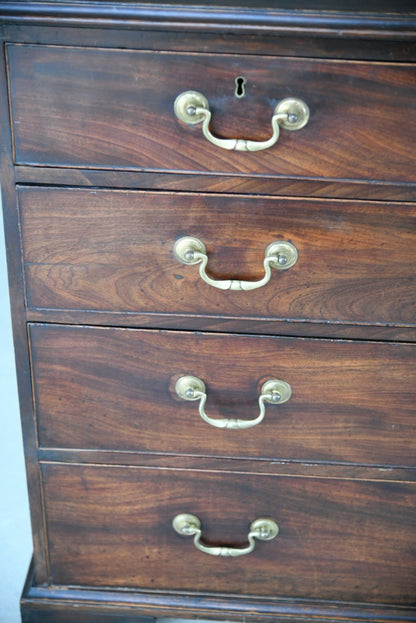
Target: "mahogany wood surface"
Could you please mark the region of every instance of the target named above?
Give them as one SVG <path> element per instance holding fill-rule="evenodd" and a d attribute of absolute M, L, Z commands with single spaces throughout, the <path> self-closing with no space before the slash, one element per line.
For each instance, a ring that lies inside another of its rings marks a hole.
<path fill-rule="evenodd" d="M 37 426 L 40 445 L 47 448 L 79 448 L 157 452 L 211 456 L 249 457 L 413 466 L 416 447 L 413 435 L 416 385 L 416 346 L 391 344 L 230 335 L 33 325 L 30 330 Z M 205 411 L 213 418 L 239 418 L 247 421 L 258 416 L 258 391 L 265 380 L 277 378 L 290 383 L 293 393 L 289 401 L 281 405 L 267 405 L 264 421 L 247 430 L 230 430 L 218 429 L 203 421 L 198 412 L 198 403 L 180 400 L 175 393 L 175 381 L 181 376 L 190 374 L 205 381 L 208 398 Z"/>
<path fill-rule="evenodd" d="M 326 478 L 353 479 L 371 481 L 402 482 L 416 482 L 416 467 L 403 467 L 362 465 L 340 462 L 316 461 L 274 460 L 258 458 L 219 457 L 196 455 L 174 455 L 167 453 L 146 453 L 134 451 L 119 451 L 51 448 L 39 448 L 37 455 L 39 461 L 48 462 L 57 462 L 105 465 L 112 464 L 129 466 L 130 465 L 160 468 L 166 468 L 215 471 L 220 472 L 226 471 L 243 475 L 247 473 L 286 476 L 304 476 L 316 478 Z"/>
<path fill-rule="evenodd" d="M 94 616 L 107 615 L 113 618 L 114 623 L 130 623 L 131 618 L 135 623 L 144 623 L 141 618 L 151 617 L 157 612 L 162 616 L 173 617 L 190 616 L 196 619 L 221 620 L 255 623 L 293 621 L 304 623 L 314 621 L 321 623 L 338 623 L 347 621 L 355 623 L 389 623 L 393 621 L 408 622 L 414 620 L 414 610 L 398 606 L 390 606 L 382 604 L 355 604 L 335 601 L 299 600 L 246 596 L 236 602 L 236 596 L 182 593 L 175 594 L 156 591 L 105 590 L 81 587 L 50 587 L 33 585 L 31 572 L 22 599 L 24 621 L 30 623 L 51 623 L 68 623 L 69 616 L 83 623 L 90 623 L 90 619 L 95 623 Z M 117 613 L 113 605 L 117 599 Z"/>
<path fill-rule="evenodd" d="M 28 304 L 30 308 L 180 314 L 231 317 L 288 319 L 306 321 L 360 322 L 414 326 L 416 318 L 414 291 L 416 276 L 416 204 L 344 202 L 299 199 L 169 193 L 147 193 L 122 191 L 26 188 L 19 191 Z M 289 240 L 298 249 L 299 258 L 295 266 L 286 271 L 273 270 L 270 282 L 256 291 L 242 292 L 221 291 L 203 282 L 196 266 L 185 266 L 173 256 L 174 242 L 183 235 L 195 236 L 205 243 L 209 257 L 208 272 L 213 279 L 259 279 L 264 275 L 263 260 L 266 247 L 275 240 Z"/>
<path fill-rule="evenodd" d="M 261 595 L 414 604 L 414 593 L 416 562 L 413 549 L 408 547 L 416 529 L 412 507 L 416 493 L 415 484 L 381 483 L 342 480 L 253 476 L 248 474 L 238 480 L 234 474 L 189 471 L 156 470 L 127 467 L 46 464 L 41 467 L 44 481 L 50 569 L 53 584 L 108 586 L 140 586 L 153 589 L 204 590 L 208 584 L 211 591 L 244 595 Z M 280 525 L 280 534 L 272 541 L 258 543 L 253 554 L 236 558 L 220 558 L 202 553 L 194 547 L 192 540 L 176 534 L 171 525 L 173 518 L 183 512 L 193 513 L 201 519 L 204 543 L 214 545 L 245 546 L 249 524 L 258 517 L 271 517 Z M 185 562 L 178 570 L 178 559 Z"/>
<path fill-rule="evenodd" d="M 87 169 L 73 169 L 49 167 L 33 167 L 20 165 L 15 168 L 16 182 L 26 184 L 41 184 L 47 186 L 65 186 L 106 187 L 128 189 L 204 192 L 248 194 L 322 198 L 342 198 L 362 200 L 387 200 L 411 202 L 416 200 L 416 184 L 374 184 L 370 182 L 360 182 L 300 179 L 278 175 L 264 176 L 196 174 L 188 173 L 164 173 L 158 174 L 133 171 L 115 171 Z"/>
<path fill-rule="evenodd" d="M 234 55 L 159 53 L 51 46 L 8 45 L 8 54 L 16 162 L 20 164 L 37 164 L 173 171 L 200 171 L 260 174 L 274 173 L 311 178 L 374 180 L 396 182 L 416 182 L 412 159 L 416 135 L 414 111 L 416 96 L 416 73 L 414 65 L 345 61 L 332 61 Z M 208 99 L 212 113 L 212 132 L 219 137 L 265 140 L 271 135 L 270 120 L 277 102 L 288 96 L 299 97 L 307 103 L 311 112 L 310 122 L 297 132 L 282 131 L 276 149 L 253 153 L 228 152 L 209 143 L 202 135 L 200 125 L 188 127 L 177 121 L 172 107 L 178 94 L 189 90 L 201 91 Z M 246 78 L 246 97 L 239 100 L 235 97 L 235 78 L 240 75 Z"/>
<path fill-rule="evenodd" d="M 7 90 L 4 86 L 7 82 L 4 46 L 0 46 L 0 55 L 0 126 L 1 130 L 0 151 L 1 202 L 4 213 L 4 231 L 7 260 L 14 348 L 15 352 L 21 423 L 26 450 L 29 446 L 35 447 L 35 424 L 33 416 L 32 392 L 26 319 L 24 280 L 22 271 L 19 235 L 18 215 L 16 209 L 16 192 L 14 182 L 14 173 L 11 149 L 11 130 L 9 122 L 8 97 Z M 38 462 L 36 452 L 25 452 L 26 475 L 30 486 L 28 491 L 34 548 L 38 554 L 34 564 L 38 577 L 46 578 L 45 562 L 43 552 L 45 547 Z M 12 417 L 5 407 L 1 410 L 5 417 Z M 0 332 L 5 329 L 0 326 Z M 2 474 L 3 478 L 8 476 Z"/>
<path fill-rule="evenodd" d="M 318 24 L 315 33 L 312 28 L 306 37 L 299 27 L 291 30 L 288 19 L 284 28 L 279 29 L 265 37 L 264 30 L 258 28 L 243 32 L 230 28 L 220 28 L 219 34 L 214 28 L 198 30 L 199 24 L 187 25 L 185 38 L 183 34 L 183 24 L 178 27 L 172 22 L 167 30 L 162 30 L 163 24 L 147 23 L 132 26 L 128 21 L 121 21 L 110 28 L 97 28 L 83 20 L 83 28 L 72 28 L 59 12 L 59 28 L 54 20 L 49 23 L 47 19 L 30 21 L 28 17 L 28 2 L 24 3 L 25 13 L 8 20 L 3 7 L 4 0 L 0 4 L 0 17 L 3 21 L 4 40 L 19 43 L 30 43 L 52 45 L 73 45 L 152 50 L 165 50 L 183 52 L 209 52 L 241 54 L 270 55 L 315 58 L 381 61 L 403 61 L 410 62 L 416 60 L 416 45 L 412 24 L 407 16 L 402 23 L 410 30 L 393 35 L 394 24 L 387 31 L 385 21 L 382 28 L 370 19 L 371 27 L 363 28 L 358 46 L 353 33 L 348 33 L 344 24 L 345 38 L 340 38 L 334 31 L 322 29 Z M 45 8 L 53 8 L 54 4 L 48 3 Z M 25 21 L 23 30 L 20 21 Z M 389 44 L 384 40 L 387 35 Z"/>
<path fill-rule="evenodd" d="M 36 309 L 27 311 L 27 321 L 42 322 L 48 322 L 60 324 L 81 324 L 105 326 L 139 327 L 155 329 L 193 330 L 198 331 L 241 333 L 257 333 L 263 335 L 278 335 L 296 337 L 320 337 L 334 339 L 355 339 L 378 340 L 405 342 L 414 342 L 416 335 L 416 329 L 412 327 L 404 327 L 347 323 L 331 323 L 325 324 L 310 322 L 298 322 L 287 319 L 272 320 L 264 319 L 254 320 L 244 317 L 224 317 L 220 316 L 204 317 L 184 314 L 180 315 L 153 314 L 106 312 L 68 311 Z"/>
<path fill-rule="evenodd" d="M 307 0 L 301 4 L 280 0 L 266 0 L 260 5 L 254 2 L 240 2 L 236 0 L 228 0 L 213 5 L 195 4 L 194 0 L 171 0 L 162 4 L 147 0 L 143 2 L 129 1 L 120 6 L 118 2 L 103 0 L 99 2 L 95 0 L 58 0 L 54 2 L 28 1 L 23 6 L 19 0 L 3 0 L 0 5 L 0 17 L 6 22 L 30 25 L 37 22 L 45 25 L 60 26 L 64 25 L 79 26 L 100 26 L 104 29 L 114 27 L 124 28 L 157 26 L 174 30 L 184 30 L 211 31 L 223 33 L 230 28 L 234 33 L 243 34 L 261 31 L 264 35 L 296 33 L 306 36 L 325 35 L 331 38 L 343 37 L 360 39 L 369 36 L 374 39 L 386 39 L 390 42 L 396 38 L 403 40 L 413 40 L 416 14 L 412 0 L 376 0 L 350 1 L 346 8 L 343 0 L 314 2 Z"/>
<path fill-rule="evenodd" d="M 332 0 L 223 0 L 197 5 L 192 0 L 138 1 L 58 0 L 51 2 L 0 0 L 0 165 L 18 376 L 34 538 L 34 562 L 21 601 L 22 623 L 153 623 L 159 616 L 258 623 L 415 623 L 416 619 L 414 408 L 415 399 L 416 133 L 416 11 L 411 0 Z M 309 124 L 298 132 L 283 131 L 274 149 L 256 153 L 225 152 L 205 141 L 200 128 L 181 125 L 174 116 L 173 102 L 179 91 L 196 88 L 208 97 L 213 114 L 211 129 L 218 137 L 268 139 L 273 106 L 287 94 L 303 98 L 312 110 Z M 183 266 L 173 256 L 173 242 L 184 234 L 197 236 L 208 246 L 208 272 L 213 278 L 260 279 L 265 246 L 275 239 L 291 240 L 299 250 L 298 263 L 286 273 L 274 271 L 269 285 L 254 292 L 221 292 L 201 282 L 197 266 Z M 184 373 L 201 377 L 207 386 L 209 416 L 251 419 L 256 413 L 260 383 L 273 376 L 291 383 L 293 395 L 285 405 L 267 405 L 263 423 L 246 431 L 217 430 L 200 419 L 196 402 L 181 402 L 173 392 L 175 380 Z M 262 515 L 275 518 L 281 533 L 246 557 L 235 559 L 206 556 L 170 527 L 174 514 L 192 512 L 202 518 L 204 542 L 243 546 L 250 522 Z M 246 97 L 239 100 L 234 95 L 236 75 L 246 77 Z"/>

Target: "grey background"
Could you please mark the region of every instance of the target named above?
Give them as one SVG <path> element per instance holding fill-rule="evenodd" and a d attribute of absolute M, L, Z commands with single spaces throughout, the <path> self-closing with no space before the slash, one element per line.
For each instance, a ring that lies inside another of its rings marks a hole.
<path fill-rule="evenodd" d="M 0 441 L 1 445 L 0 460 L 0 623 L 20 623 L 19 601 L 32 553 L 32 545 L 26 482 L 16 382 L 16 376 L 11 324 L 2 218 L 2 211 L 0 205 Z M 160 619 L 158 623 L 181 623 L 176 619 Z"/>

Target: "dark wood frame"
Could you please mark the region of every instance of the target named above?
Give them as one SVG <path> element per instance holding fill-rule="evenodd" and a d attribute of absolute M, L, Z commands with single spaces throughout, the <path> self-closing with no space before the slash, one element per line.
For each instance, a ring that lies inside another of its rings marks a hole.
<path fill-rule="evenodd" d="M 14 335 L 23 431 L 24 435 L 37 568 L 31 568 L 22 598 L 22 619 L 24 623 L 95 623 L 103 621 L 149 623 L 159 616 L 257 621 L 339 623 L 343 621 L 380 623 L 416 621 L 416 609 L 373 605 L 245 598 L 216 595 L 160 594 L 150 592 L 112 591 L 46 586 L 47 572 L 45 556 L 46 544 L 43 529 L 43 505 L 38 461 L 98 460 L 95 454 L 37 449 L 32 397 L 30 362 L 26 322 L 84 323 L 165 328 L 245 331 L 245 320 L 217 318 L 210 324 L 197 318 L 101 314 L 92 319 L 90 312 L 59 312 L 51 310 L 25 310 L 24 289 L 14 183 L 58 185 L 100 186 L 149 189 L 189 190 L 252 193 L 257 186 L 250 178 L 162 174 L 19 166 L 14 167 L 7 92 L 3 88 L 0 92 L 0 124 L 3 132 L 0 147 L 0 164 Z M 0 23 L 3 42 L 0 61 L 1 83 L 7 83 L 4 42 L 13 42 L 141 47 L 162 46 L 166 49 L 186 49 L 246 52 L 257 54 L 279 54 L 320 58 L 340 58 L 416 62 L 416 11 L 411 8 L 413 3 L 361 2 L 362 11 L 345 11 L 344 1 L 319 3 L 317 11 L 309 9 L 317 4 L 305 2 L 301 10 L 289 9 L 286 2 L 266 13 L 254 5 L 243 9 L 233 0 L 226 7 L 197 8 L 190 3 L 167 2 L 162 7 L 150 3 L 130 2 L 118 7 L 116 2 L 21 2 L 2 0 L 0 4 Z M 411 184 L 377 185 L 345 181 L 341 183 L 323 181 L 276 178 L 263 179 L 263 193 L 381 200 L 392 197 L 402 201 L 416 201 L 416 186 Z M 414 341 L 416 334 L 414 327 L 339 325 L 329 326 L 283 320 L 271 328 L 266 322 L 250 326 L 253 332 L 303 336 Z M 392 471 L 390 478 L 415 480 L 415 469 Z M 335 466 L 311 466 L 312 474 L 339 469 Z M 367 467 L 350 468 L 352 476 L 363 476 Z M 151 464 L 164 464 L 160 456 L 146 459 Z M 175 460 L 191 466 L 193 460 L 182 458 Z M 295 473 L 297 465 L 279 467 Z M 111 460 L 111 456 L 102 455 L 98 461 Z"/>

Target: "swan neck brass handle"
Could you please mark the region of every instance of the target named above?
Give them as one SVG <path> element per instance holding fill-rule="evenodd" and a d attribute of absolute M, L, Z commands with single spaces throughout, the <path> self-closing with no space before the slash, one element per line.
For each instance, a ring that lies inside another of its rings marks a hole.
<path fill-rule="evenodd" d="M 292 393 L 291 386 L 287 382 L 276 379 L 270 379 L 263 384 L 260 390 L 258 401 L 259 409 L 259 414 L 255 419 L 248 420 L 233 418 L 212 418 L 205 413 L 205 406 L 207 399 L 205 384 L 200 378 L 192 376 L 182 376 L 177 381 L 175 387 L 176 394 L 180 399 L 190 401 L 199 401 L 199 413 L 202 419 L 209 424 L 217 428 L 225 429 L 238 430 L 251 428 L 261 423 L 265 415 L 265 403 L 278 405 L 287 402 L 290 398 Z"/>
<path fill-rule="evenodd" d="M 281 127 L 290 131 L 302 129 L 309 120 L 309 109 L 305 102 L 297 98 L 286 98 L 279 102 L 275 108 L 271 121 L 272 135 L 267 141 L 256 141 L 244 139 L 224 139 L 214 136 L 210 129 L 211 113 L 208 100 L 204 95 L 196 91 L 186 91 L 177 96 L 174 105 L 174 110 L 178 119 L 186 124 L 191 125 L 202 123 L 202 131 L 205 138 L 211 143 L 226 150 L 247 151 L 260 151 L 271 147 L 278 141 Z"/>
<path fill-rule="evenodd" d="M 296 248 L 291 242 L 280 240 L 269 244 L 265 250 L 263 265 L 265 273 L 262 279 L 255 281 L 247 281 L 235 279 L 220 280 L 216 280 L 208 276 L 206 270 L 208 262 L 208 257 L 204 243 L 200 240 L 192 236 L 185 236 L 180 238 L 175 242 L 174 249 L 174 255 L 180 262 L 186 265 L 192 265 L 199 264 L 199 273 L 204 282 L 211 286 L 222 290 L 247 291 L 259 288 L 267 284 L 271 277 L 272 267 L 278 270 L 287 270 L 295 264 L 298 258 L 298 253 Z"/>
<path fill-rule="evenodd" d="M 193 541 L 196 548 L 202 552 L 213 556 L 236 557 L 251 553 L 255 547 L 255 539 L 266 541 L 274 539 L 279 534 L 279 528 L 276 522 L 272 519 L 260 518 L 252 522 L 249 528 L 248 539 L 248 545 L 242 548 L 223 546 L 209 546 L 201 542 L 202 533 L 200 520 L 197 516 L 186 513 L 175 516 L 172 523 L 174 530 L 179 534 L 183 536 L 194 536 Z"/>

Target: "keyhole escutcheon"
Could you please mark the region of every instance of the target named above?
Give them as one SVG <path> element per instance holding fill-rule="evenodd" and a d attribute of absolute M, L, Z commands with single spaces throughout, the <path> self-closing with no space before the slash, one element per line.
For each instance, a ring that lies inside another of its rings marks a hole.
<path fill-rule="evenodd" d="M 242 76 L 237 76 L 235 79 L 235 95 L 237 98 L 241 98 L 245 96 L 245 89 L 246 79 Z"/>

